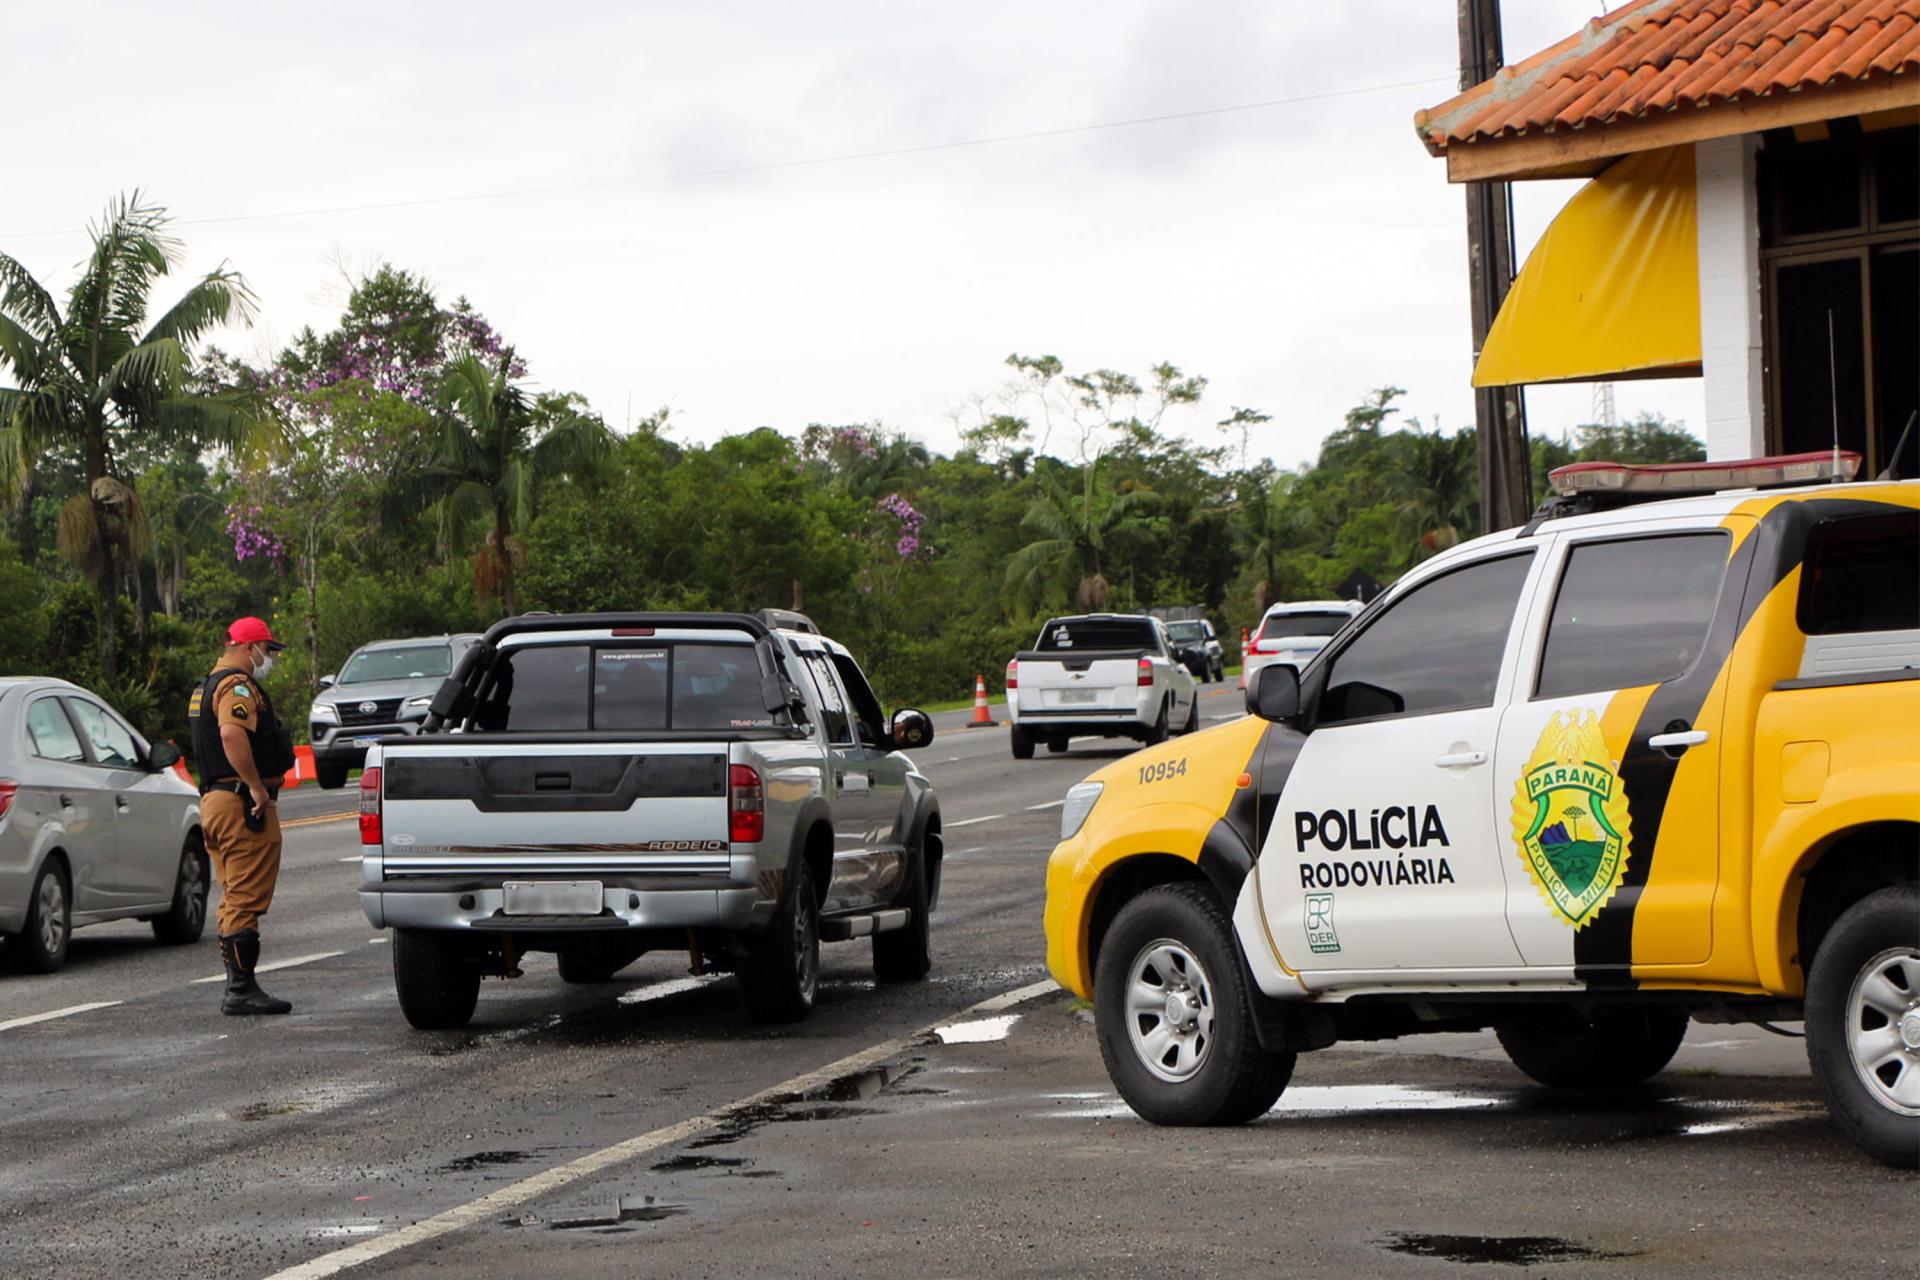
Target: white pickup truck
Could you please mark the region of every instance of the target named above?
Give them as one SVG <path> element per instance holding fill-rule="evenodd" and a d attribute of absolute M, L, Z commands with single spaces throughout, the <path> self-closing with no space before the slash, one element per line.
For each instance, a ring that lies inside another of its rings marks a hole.
<path fill-rule="evenodd" d="M 1196 681 L 1177 658 L 1163 622 L 1145 615 L 1092 614 L 1051 619 L 1043 628 L 1033 650 L 1017 654 L 1006 666 L 1006 685 L 1011 726 L 1011 750 L 1015 759 L 1031 759 L 1037 742 L 1044 741 L 1052 752 L 1064 752 L 1073 736 L 1130 737 L 1148 744 L 1163 742 L 1171 732 L 1191 733 L 1199 727 Z"/>
<path fill-rule="evenodd" d="M 472 1018 L 482 975 L 516 977 L 526 951 L 557 952 L 563 980 L 601 982 L 648 950 L 688 951 L 694 971 L 738 970 L 751 1014 L 762 1020 L 798 1020 L 811 1008 L 817 983 L 819 941 L 871 937 L 877 978 L 920 979 L 931 967 L 928 916 L 937 899 L 942 850 L 939 808 L 930 784 L 901 750 L 929 744 L 933 725 L 921 711 L 901 710 L 889 721 L 852 656 L 797 615 L 602 614 L 512 617 L 492 627 L 443 683 L 420 735 L 386 737 L 370 748 L 360 782 L 361 906 L 374 927 L 393 928 L 394 979 L 403 1013 L 416 1028 L 457 1028 Z"/>

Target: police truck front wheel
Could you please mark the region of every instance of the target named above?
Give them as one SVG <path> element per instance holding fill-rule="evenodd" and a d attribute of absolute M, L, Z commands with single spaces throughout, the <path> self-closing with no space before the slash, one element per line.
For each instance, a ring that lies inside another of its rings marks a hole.
<path fill-rule="evenodd" d="M 1809 1061 L 1816 1080 L 1838 1125 L 1854 1143 L 1885 1164 L 1911 1169 L 1920 1167 L 1920 887 L 1905 885 L 1878 890 L 1850 908 L 1833 924 L 1814 954 L 1806 988 L 1805 1015 Z"/>
<path fill-rule="evenodd" d="M 1186 882 L 1148 890 L 1122 908 L 1101 944 L 1095 979 L 1095 1014 L 1099 1043 L 1109 1076 L 1132 1110 L 1151 1123 L 1178 1126 L 1239 1124 L 1264 1114 L 1284 1090 L 1295 1064 L 1294 1054 L 1263 1051 L 1255 1034 L 1251 993 L 1244 982 L 1229 919 L 1208 887 Z"/>
<path fill-rule="evenodd" d="M 476 1008 L 481 975 L 477 959 L 465 937 L 433 931 L 396 929 L 392 945 L 395 986 L 401 1009 L 412 1027 L 425 1030 L 456 1029 L 468 1024 Z"/>
<path fill-rule="evenodd" d="M 1656 1005 L 1545 1009 L 1535 1017 L 1496 1026 L 1498 1040 L 1514 1065 L 1535 1081 L 1551 1088 L 1591 1091 L 1618 1090 L 1636 1085 L 1656 1074 L 1672 1060 L 1687 1032 L 1688 1016 L 1684 1009 Z"/>

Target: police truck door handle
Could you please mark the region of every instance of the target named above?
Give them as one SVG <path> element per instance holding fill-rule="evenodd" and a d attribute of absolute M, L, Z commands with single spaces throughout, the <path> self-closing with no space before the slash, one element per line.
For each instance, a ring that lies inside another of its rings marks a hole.
<path fill-rule="evenodd" d="M 1486 764 L 1488 757 L 1485 751 L 1464 751 L 1443 754 L 1435 758 L 1434 762 L 1436 766 L 1444 768 L 1458 768 L 1475 767 Z"/>
<path fill-rule="evenodd" d="M 1672 754 L 1678 754 L 1688 747 L 1705 743 L 1709 738 L 1709 732 L 1704 730 L 1684 730 L 1670 729 L 1669 731 L 1649 737 L 1648 746 L 1653 749 L 1668 751 Z"/>

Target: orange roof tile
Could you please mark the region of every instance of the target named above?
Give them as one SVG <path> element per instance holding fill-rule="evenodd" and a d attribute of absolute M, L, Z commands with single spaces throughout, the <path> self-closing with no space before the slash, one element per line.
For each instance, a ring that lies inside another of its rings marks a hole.
<path fill-rule="evenodd" d="M 1414 118 L 1428 151 L 1442 156 L 1452 144 L 1646 119 L 1651 114 L 1852 81 L 1920 74 L 1920 0 L 1631 0 L 1572 36 Z"/>

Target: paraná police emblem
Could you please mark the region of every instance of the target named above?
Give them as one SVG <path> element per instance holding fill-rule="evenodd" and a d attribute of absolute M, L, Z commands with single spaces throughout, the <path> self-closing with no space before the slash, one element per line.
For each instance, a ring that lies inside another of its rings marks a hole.
<path fill-rule="evenodd" d="M 1630 853 L 1631 829 L 1627 796 L 1594 711 L 1578 710 L 1555 714 L 1544 728 L 1533 755 L 1519 777 L 1513 804 L 1513 826 L 1521 857 L 1540 892 L 1553 911 L 1577 930 L 1587 925 L 1621 885 Z"/>

